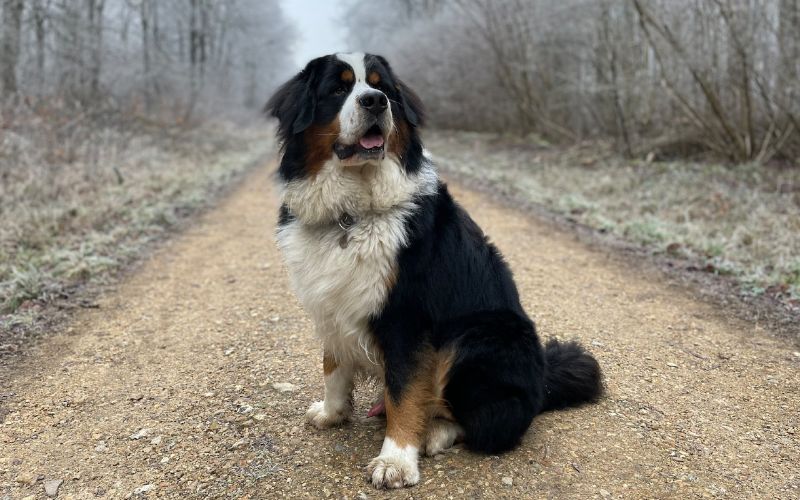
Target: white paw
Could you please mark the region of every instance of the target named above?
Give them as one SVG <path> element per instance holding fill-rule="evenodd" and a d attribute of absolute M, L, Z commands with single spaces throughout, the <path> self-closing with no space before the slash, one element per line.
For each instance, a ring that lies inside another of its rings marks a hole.
<path fill-rule="evenodd" d="M 319 429 L 327 429 L 341 423 L 349 417 L 351 410 L 348 405 L 338 411 L 331 411 L 326 408 L 323 401 L 319 401 L 312 404 L 306 412 L 306 421 L 310 424 Z"/>
<path fill-rule="evenodd" d="M 417 484 L 420 478 L 417 463 L 418 449 L 413 446 L 398 447 L 391 438 L 386 437 L 380 455 L 372 460 L 367 467 L 366 472 L 374 487 L 394 489 Z"/>
<path fill-rule="evenodd" d="M 462 436 L 463 432 L 458 424 L 445 420 L 437 419 L 430 424 L 426 438 L 425 449 L 425 454 L 429 456 L 434 456 L 449 448 Z"/>
<path fill-rule="evenodd" d="M 419 482 L 419 471 L 416 462 L 401 456 L 380 456 L 373 459 L 367 467 L 367 473 L 374 487 L 392 489 L 415 485 Z"/>

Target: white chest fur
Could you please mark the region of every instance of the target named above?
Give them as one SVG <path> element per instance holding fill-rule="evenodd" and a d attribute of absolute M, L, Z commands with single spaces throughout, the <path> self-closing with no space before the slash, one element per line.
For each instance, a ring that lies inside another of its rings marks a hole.
<path fill-rule="evenodd" d="M 437 178 L 431 167 L 424 168 L 418 175 L 407 176 L 396 162 L 387 159 L 380 167 L 360 171 L 344 170 L 331 162 L 313 180 L 291 181 L 284 189 L 284 201 L 296 219 L 279 229 L 277 238 L 290 274 L 292 285 L 301 303 L 314 320 L 317 333 L 339 363 L 352 363 L 366 371 L 380 373 L 381 361 L 369 328 L 369 319 L 383 308 L 397 272 L 397 255 L 407 242 L 406 219 L 415 206 L 412 200 L 414 195 L 432 192 L 436 188 Z M 355 217 L 355 224 L 347 232 L 347 246 L 339 245 L 345 231 L 334 222 L 344 211 Z"/>
<path fill-rule="evenodd" d="M 368 327 L 369 318 L 380 311 L 385 303 L 391 284 L 396 277 L 396 256 L 405 243 L 406 235 L 404 223 L 405 211 L 399 210 L 388 213 L 363 215 L 348 232 L 348 244 L 343 249 L 339 242 L 344 232 L 338 225 L 306 226 L 296 220 L 279 230 L 278 241 L 285 258 L 294 290 L 306 310 L 314 319 L 318 334 L 340 363 L 350 361 L 358 365 L 379 363 Z"/>

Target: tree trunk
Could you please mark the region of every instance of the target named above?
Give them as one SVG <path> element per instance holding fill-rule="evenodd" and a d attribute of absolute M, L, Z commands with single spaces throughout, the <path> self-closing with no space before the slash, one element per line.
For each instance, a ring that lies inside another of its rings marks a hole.
<path fill-rule="evenodd" d="M 16 71 L 20 50 L 20 40 L 22 13 L 24 6 L 23 0 L 3 0 L 2 9 L 3 28 L 2 39 L 2 46 L 0 46 L 0 84 L 4 93 L 8 95 L 16 93 L 18 89 L 16 75 Z"/>
<path fill-rule="evenodd" d="M 152 28 L 151 30 L 152 34 L 151 38 L 155 56 L 157 60 L 156 62 L 157 68 L 155 69 L 151 79 L 151 86 L 157 103 L 161 102 L 161 84 L 155 73 L 159 71 L 158 61 L 163 53 L 162 36 L 160 28 L 159 6 L 159 2 L 155 2 L 150 5 L 151 13 L 150 11 Z"/>
<path fill-rule="evenodd" d="M 205 79 L 205 74 L 209 41 L 209 6 L 207 2 L 200 0 L 201 10 L 201 23 L 199 43 L 199 57 L 201 81 Z"/>
<path fill-rule="evenodd" d="M 144 92 L 145 106 L 148 111 L 152 108 L 150 83 L 151 77 L 150 44 L 149 17 L 149 0 L 142 0 L 140 7 L 140 20 L 142 36 L 142 53 Z"/>
<path fill-rule="evenodd" d="M 196 72 L 198 64 L 199 54 L 199 45 L 200 33 L 197 25 L 198 13 L 198 0 L 190 0 L 189 38 L 189 52 L 190 74 L 191 81 L 193 88 L 196 83 Z"/>
<path fill-rule="evenodd" d="M 610 87 L 612 104 L 616 127 L 617 143 L 621 139 L 621 150 L 626 157 L 632 157 L 633 153 L 625 109 L 621 94 L 619 90 L 620 86 L 620 79 L 619 56 L 616 41 L 612 36 L 611 15 L 609 4 L 603 3 L 601 7 L 601 35 L 602 45 L 605 45 L 605 54 L 607 61 L 610 76 L 607 80 L 601 71 L 602 77 Z"/>
<path fill-rule="evenodd" d="M 779 23 L 778 38 L 780 58 L 780 68 L 778 78 L 779 85 L 786 86 L 787 102 L 792 102 L 800 90 L 798 85 L 800 58 L 800 3 L 796 0 L 780 0 L 779 9 Z"/>
<path fill-rule="evenodd" d="M 38 80 L 38 91 L 43 93 L 46 80 L 45 69 L 45 53 L 46 31 L 45 25 L 47 17 L 46 14 L 46 7 L 42 4 L 42 0 L 34 0 L 33 5 L 33 16 L 36 44 L 36 76 Z"/>
<path fill-rule="evenodd" d="M 189 37 L 189 55 L 190 73 L 189 77 L 190 93 L 189 98 L 183 120 L 188 122 L 192 114 L 194 105 L 197 99 L 199 90 L 198 75 L 198 71 L 200 55 L 200 29 L 198 25 L 199 13 L 199 0 L 190 0 Z"/>
<path fill-rule="evenodd" d="M 104 10 L 105 0 L 87 0 L 87 5 L 89 21 L 91 59 L 89 63 L 89 83 L 91 91 L 91 96 L 98 96 L 100 88 L 100 79 L 102 67 L 103 46 Z"/>

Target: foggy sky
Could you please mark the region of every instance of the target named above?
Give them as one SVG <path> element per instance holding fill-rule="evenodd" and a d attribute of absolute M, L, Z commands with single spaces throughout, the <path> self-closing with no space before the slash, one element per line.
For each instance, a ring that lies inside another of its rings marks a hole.
<path fill-rule="evenodd" d="M 347 5 L 346 0 L 282 0 L 284 11 L 289 21 L 295 24 L 298 34 L 298 38 L 294 48 L 293 60 L 300 69 L 311 59 L 321 55 L 350 50 L 345 41 L 345 30 L 341 20 Z"/>

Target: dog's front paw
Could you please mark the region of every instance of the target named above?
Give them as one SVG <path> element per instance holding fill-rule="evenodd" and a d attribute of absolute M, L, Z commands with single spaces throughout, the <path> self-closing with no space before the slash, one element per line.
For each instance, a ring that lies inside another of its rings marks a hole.
<path fill-rule="evenodd" d="M 407 451 L 399 450 L 395 453 L 383 453 L 372 460 L 366 470 L 368 477 L 375 488 L 387 488 L 391 489 L 414 485 L 418 483 L 420 478 L 417 463 L 416 449 Z"/>
<path fill-rule="evenodd" d="M 349 405 L 337 411 L 332 411 L 326 408 L 323 401 L 319 401 L 312 404 L 306 412 L 306 421 L 310 424 L 319 429 L 327 429 L 341 423 L 347 419 L 350 413 Z"/>

